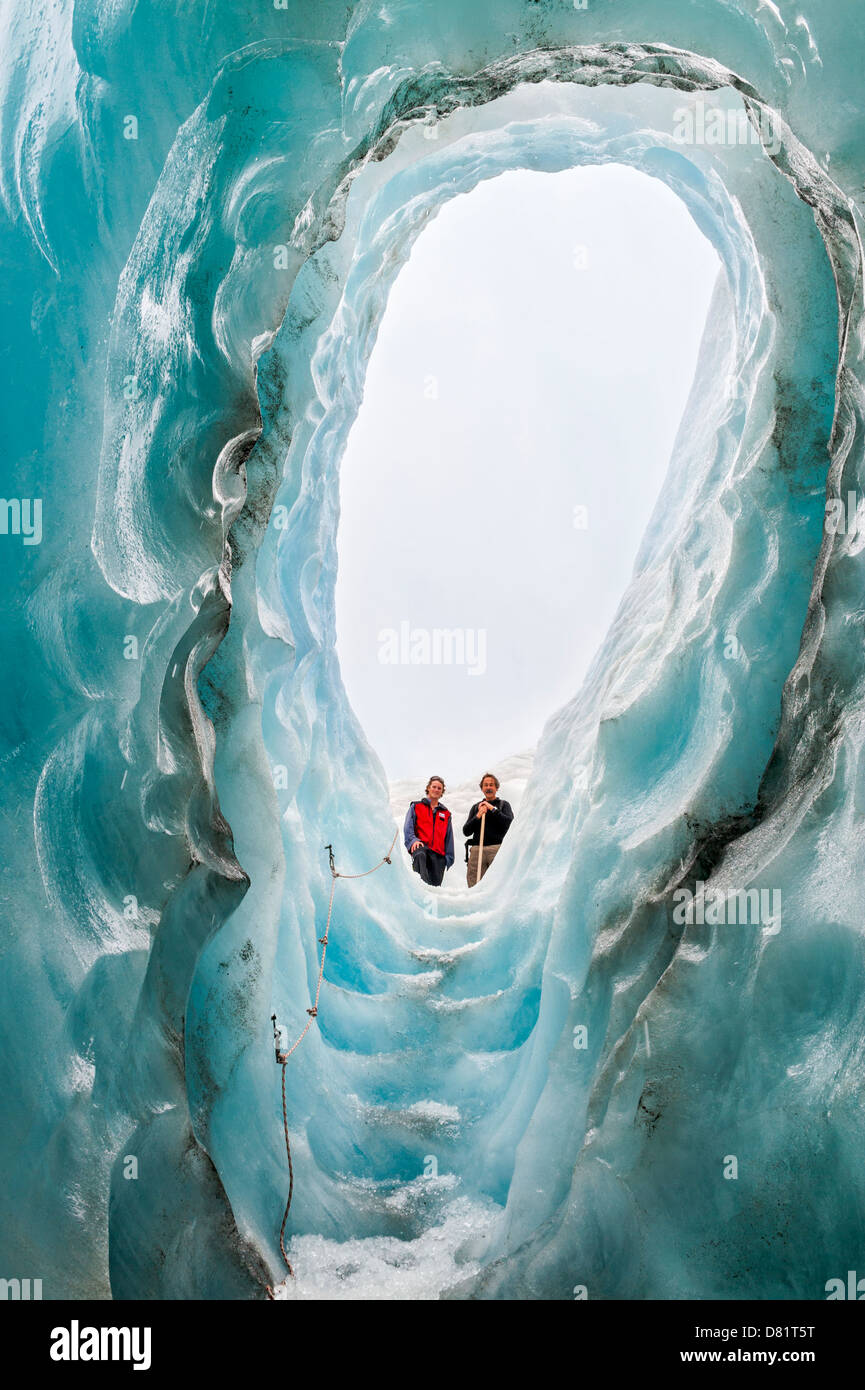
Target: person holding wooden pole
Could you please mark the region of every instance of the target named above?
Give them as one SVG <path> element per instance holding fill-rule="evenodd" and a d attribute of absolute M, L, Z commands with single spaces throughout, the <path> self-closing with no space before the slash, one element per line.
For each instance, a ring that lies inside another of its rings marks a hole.
<path fill-rule="evenodd" d="M 487 773 L 481 778 L 480 787 L 483 794 L 483 800 L 473 805 L 463 829 L 463 834 L 469 838 L 466 846 L 467 862 L 467 882 L 469 887 L 476 886 L 493 861 L 513 820 L 513 812 L 509 803 L 498 796 L 500 781 L 493 773 Z"/>

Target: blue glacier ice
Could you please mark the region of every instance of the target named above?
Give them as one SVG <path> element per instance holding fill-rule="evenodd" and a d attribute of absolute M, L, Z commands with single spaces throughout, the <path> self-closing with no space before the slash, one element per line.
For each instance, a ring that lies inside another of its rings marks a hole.
<path fill-rule="evenodd" d="M 340 461 L 389 289 L 427 220 L 448 200 L 505 171 L 619 162 L 665 182 L 682 200 L 723 263 L 670 469 L 616 618 L 580 691 L 548 720 L 497 872 L 473 894 L 446 887 L 433 902 L 399 856 L 367 878 L 337 881 L 320 1015 L 286 1070 L 296 1185 L 288 1229 L 297 1277 L 287 1297 L 476 1298 L 823 1298 L 826 1281 L 861 1263 L 865 1205 L 862 1163 L 864 560 L 858 526 L 826 527 L 826 499 L 860 499 L 863 485 L 862 140 L 865 33 L 843 0 L 544 0 L 393 0 L 172 7 L 150 0 L 8 6 L 2 90 L 4 501 L 42 503 L 42 540 L 31 544 L 5 507 L 3 661 L 2 1277 L 42 1278 L 45 1298 L 258 1298 L 285 1274 L 277 1241 L 287 1179 L 270 1015 L 296 1035 L 313 996 L 331 886 L 325 843 L 347 875 L 379 863 L 395 830 L 384 771 L 344 695 L 336 652 L 334 609 Z M 781 895 L 782 914 L 730 923 L 710 909 L 754 891 Z M 708 139 L 706 108 L 747 138 Z"/>

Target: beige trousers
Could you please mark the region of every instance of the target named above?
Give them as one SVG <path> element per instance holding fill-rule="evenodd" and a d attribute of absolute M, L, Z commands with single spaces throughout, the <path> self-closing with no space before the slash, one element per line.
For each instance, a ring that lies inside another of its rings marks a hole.
<path fill-rule="evenodd" d="M 478 846 L 470 846 L 467 870 L 467 886 L 474 886 L 477 876 Z M 481 866 L 481 879 L 492 863 L 501 845 L 485 845 L 483 849 L 483 858 Z"/>

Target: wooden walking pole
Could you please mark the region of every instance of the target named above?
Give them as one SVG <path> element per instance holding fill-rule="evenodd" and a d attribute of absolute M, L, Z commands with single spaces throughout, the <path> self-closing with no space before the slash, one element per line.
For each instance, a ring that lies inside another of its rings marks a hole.
<path fill-rule="evenodd" d="M 482 858 L 484 841 L 485 821 L 486 817 L 485 814 L 481 816 L 481 827 L 478 854 L 477 868 L 475 886 L 479 883 L 481 876 Z"/>

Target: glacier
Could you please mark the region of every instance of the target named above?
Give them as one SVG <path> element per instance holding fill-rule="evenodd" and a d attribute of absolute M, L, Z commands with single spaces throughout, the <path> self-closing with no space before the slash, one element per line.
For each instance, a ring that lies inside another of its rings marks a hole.
<path fill-rule="evenodd" d="M 862 71 L 865 37 L 842 0 L 589 0 L 477 0 L 219 4 L 200 13 L 131 0 L 6 6 L 2 75 L 5 500 L 42 501 L 42 540 L 27 545 L 7 504 L 4 535 L 2 1275 L 42 1278 L 45 1298 L 259 1299 L 277 1282 L 283 1296 L 481 1299 L 823 1298 L 826 1281 L 855 1266 L 865 1229 L 860 1153 L 863 998 L 863 560 Z M 389 785 L 341 686 L 334 618 L 340 462 L 389 290 L 423 226 L 446 201 L 501 173 L 616 162 L 662 180 L 680 197 L 722 262 L 688 406 L 631 582 L 582 688 L 550 718 L 527 770 L 520 814 L 490 881 L 428 896 L 399 856 L 367 878 L 337 880 L 320 1016 L 287 1067 L 295 1188 L 288 1229 L 298 1279 L 286 1282 L 277 1238 L 288 1183 L 270 1015 L 296 1036 L 314 994 L 331 886 L 326 843 L 347 875 L 378 865 L 394 834 Z M 781 918 L 729 922 L 710 907 L 754 891 L 781 895 Z M 854 525 L 826 527 L 827 500 L 841 499 Z M 708 139 L 707 107 L 736 138 Z"/>

